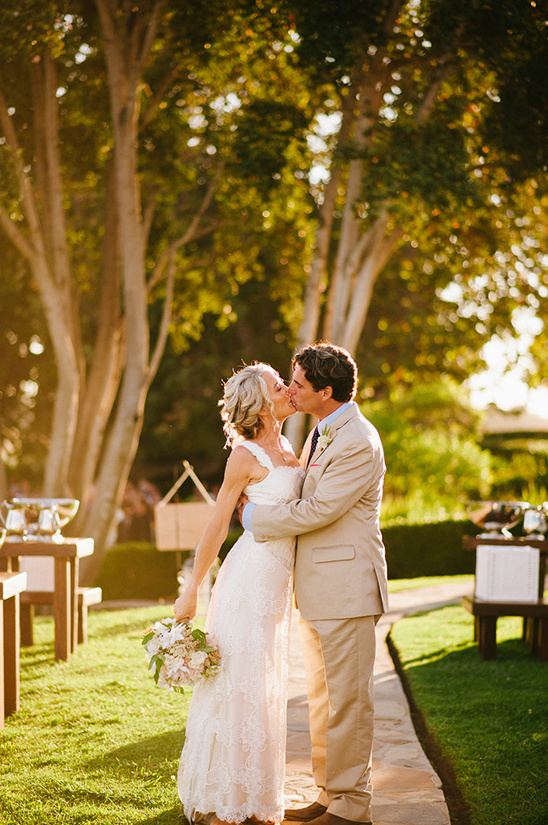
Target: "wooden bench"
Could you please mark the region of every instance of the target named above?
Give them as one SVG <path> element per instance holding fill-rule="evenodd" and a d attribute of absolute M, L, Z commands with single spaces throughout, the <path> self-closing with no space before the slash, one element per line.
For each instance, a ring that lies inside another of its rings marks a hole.
<path fill-rule="evenodd" d="M 4 718 L 19 710 L 20 705 L 19 650 L 19 621 L 20 595 L 26 586 L 27 580 L 26 573 L 10 572 L 0 572 L 0 730 L 4 725 Z"/>
<path fill-rule="evenodd" d="M 496 645 L 496 629 L 497 619 L 501 616 L 517 616 L 523 618 L 524 632 L 524 637 L 531 650 L 532 654 L 538 656 L 543 661 L 548 661 L 548 601 L 541 599 L 532 603 L 519 603 L 486 601 L 471 597 L 465 596 L 462 601 L 463 607 L 469 611 L 475 618 L 475 640 L 478 641 L 479 651 L 484 660 L 493 660 L 497 658 Z"/>
<path fill-rule="evenodd" d="M 21 594 L 21 645 L 28 646 L 33 644 L 33 623 L 34 605 L 52 605 L 54 600 L 54 591 L 27 591 Z M 102 591 L 100 587 L 78 587 L 76 592 L 77 598 L 77 644 L 86 644 L 88 640 L 88 606 L 102 602 Z"/>

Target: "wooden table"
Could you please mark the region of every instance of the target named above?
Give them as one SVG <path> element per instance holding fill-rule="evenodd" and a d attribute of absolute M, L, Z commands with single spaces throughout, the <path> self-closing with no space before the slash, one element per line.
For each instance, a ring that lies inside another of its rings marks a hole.
<path fill-rule="evenodd" d="M 525 537 L 499 538 L 485 538 L 470 536 L 463 536 L 463 549 L 474 550 L 480 545 L 487 545 L 538 548 L 540 552 L 539 563 L 539 581 L 538 598 L 536 602 L 503 602 L 482 600 L 475 597 L 463 597 L 462 605 L 475 617 L 475 639 L 478 643 L 479 652 L 486 661 L 496 659 L 496 631 L 497 619 L 501 616 L 518 616 L 523 618 L 524 630 L 523 635 L 530 648 L 533 655 L 539 656 L 542 661 L 548 661 L 548 602 L 543 599 L 548 553 L 548 540 Z"/>
<path fill-rule="evenodd" d="M 488 601 L 464 596 L 461 603 L 475 618 L 475 639 L 478 643 L 479 652 L 484 660 L 493 660 L 497 659 L 496 646 L 496 631 L 497 619 L 502 616 L 516 616 L 524 619 L 524 637 L 533 655 L 537 656 L 543 661 L 548 661 L 548 603 L 543 600 L 532 603 L 520 603 Z"/>
<path fill-rule="evenodd" d="M 0 572 L 0 728 L 4 727 L 4 718 L 20 709 L 19 654 L 19 595 L 26 587 L 27 577 L 26 573 Z"/>
<path fill-rule="evenodd" d="M 7 559 L 8 571 L 18 571 L 20 556 L 45 556 L 54 558 L 54 583 L 53 606 L 55 629 L 55 659 L 67 661 L 76 648 L 78 627 L 77 615 L 78 609 L 78 566 L 80 557 L 92 555 L 94 548 L 94 543 L 92 538 L 65 538 L 58 542 L 48 541 L 14 541 L 6 540 L 0 550 L 0 557 Z"/>

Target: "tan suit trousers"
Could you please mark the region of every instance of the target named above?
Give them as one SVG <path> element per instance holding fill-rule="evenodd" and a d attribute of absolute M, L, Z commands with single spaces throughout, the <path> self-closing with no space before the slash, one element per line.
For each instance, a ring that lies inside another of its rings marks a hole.
<path fill-rule="evenodd" d="M 328 807 L 330 813 L 352 821 L 366 823 L 371 821 L 371 774 L 373 735 L 373 673 L 375 654 L 375 626 L 378 616 L 369 616 L 346 619 L 327 619 L 307 621 L 299 616 L 299 627 L 306 672 L 314 781 L 321 791 L 317 801 Z"/>

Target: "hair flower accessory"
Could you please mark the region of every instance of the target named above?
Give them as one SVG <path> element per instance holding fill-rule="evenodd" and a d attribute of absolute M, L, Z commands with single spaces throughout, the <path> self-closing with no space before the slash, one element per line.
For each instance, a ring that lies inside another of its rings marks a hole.
<path fill-rule="evenodd" d="M 329 426 L 324 429 L 319 437 L 318 444 L 322 451 L 326 449 L 332 441 L 333 437 L 331 433 L 331 427 Z"/>

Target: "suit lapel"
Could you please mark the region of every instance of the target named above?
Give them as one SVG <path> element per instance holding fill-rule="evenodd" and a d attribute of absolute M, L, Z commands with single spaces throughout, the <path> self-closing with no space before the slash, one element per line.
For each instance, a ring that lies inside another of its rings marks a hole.
<path fill-rule="evenodd" d="M 351 407 L 342 414 L 338 416 L 330 427 L 330 433 L 332 437 L 332 441 L 329 446 L 335 441 L 338 431 L 344 427 L 346 423 L 354 417 L 359 411 L 356 403 L 354 401 Z M 303 465 L 306 473 L 313 463 L 314 459 L 320 456 L 328 447 L 321 448 L 319 440 L 313 455 L 311 457 L 307 467 Z M 313 429 L 308 436 L 303 449 L 302 456 L 308 457 Z M 320 424 L 320 433 L 322 428 Z"/>

